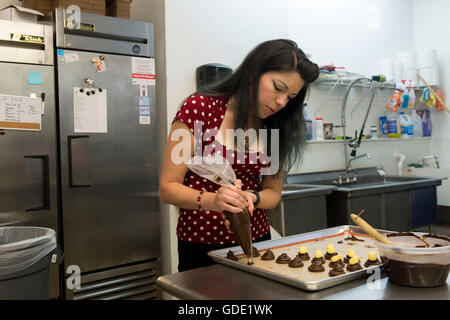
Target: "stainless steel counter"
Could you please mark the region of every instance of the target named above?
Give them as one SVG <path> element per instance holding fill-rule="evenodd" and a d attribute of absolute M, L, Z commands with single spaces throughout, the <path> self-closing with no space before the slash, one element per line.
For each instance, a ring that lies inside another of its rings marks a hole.
<path fill-rule="evenodd" d="M 304 300 L 379 300 L 412 299 L 450 300 L 450 277 L 443 286 L 432 288 L 417 288 L 401 286 L 388 281 L 386 274 L 382 271 L 380 280 L 373 281 L 368 286 L 367 281 L 370 276 L 319 291 L 313 292 L 304 291 L 293 287 L 224 265 L 217 264 L 215 265 L 159 277 L 156 282 L 159 299 L 207 300 L 289 300 L 293 299 Z"/>

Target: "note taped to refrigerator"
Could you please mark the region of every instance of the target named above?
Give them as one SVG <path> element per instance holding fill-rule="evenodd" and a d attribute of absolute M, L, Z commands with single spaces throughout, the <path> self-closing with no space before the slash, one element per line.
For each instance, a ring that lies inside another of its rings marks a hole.
<path fill-rule="evenodd" d="M 154 86 L 156 85 L 155 74 L 155 59 L 151 58 L 132 57 L 132 85 L 147 85 Z"/>
<path fill-rule="evenodd" d="M 40 131 L 41 129 L 41 110 L 42 100 L 39 98 L 33 98 L 24 96 L 0 95 L 0 129 L 6 129 L 21 130 Z"/>
<path fill-rule="evenodd" d="M 106 89 L 74 87 L 74 132 L 79 133 L 83 132 L 96 133 L 107 133 L 107 91 Z"/>

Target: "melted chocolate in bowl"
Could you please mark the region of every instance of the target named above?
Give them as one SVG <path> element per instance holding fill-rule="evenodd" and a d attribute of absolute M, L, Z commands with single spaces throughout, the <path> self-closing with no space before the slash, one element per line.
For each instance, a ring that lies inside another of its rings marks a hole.
<path fill-rule="evenodd" d="M 450 268 L 450 238 L 445 237 L 432 234 L 428 234 L 420 236 L 412 233 L 391 233 L 386 236 L 394 245 L 378 244 L 381 258 L 390 281 L 398 284 L 415 287 L 433 287 L 442 285 L 446 282 Z"/>
<path fill-rule="evenodd" d="M 398 284 L 415 287 L 434 287 L 442 285 L 446 282 L 449 272 L 450 265 L 445 266 L 436 264 L 418 264 L 389 259 L 385 257 L 380 257 L 384 263 L 384 268 L 388 274 L 389 280 Z"/>

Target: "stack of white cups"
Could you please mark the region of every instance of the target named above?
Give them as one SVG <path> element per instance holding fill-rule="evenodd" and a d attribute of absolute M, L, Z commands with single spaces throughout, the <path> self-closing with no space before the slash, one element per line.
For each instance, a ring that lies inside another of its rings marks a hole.
<path fill-rule="evenodd" d="M 409 51 L 404 51 L 400 52 L 397 54 L 398 60 L 401 64 L 402 66 L 402 80 L 411 80 L 415 83 L 418 83 L 417 70 L 416 56 L 416 52 L 413 50 L 407 50 Z"/>

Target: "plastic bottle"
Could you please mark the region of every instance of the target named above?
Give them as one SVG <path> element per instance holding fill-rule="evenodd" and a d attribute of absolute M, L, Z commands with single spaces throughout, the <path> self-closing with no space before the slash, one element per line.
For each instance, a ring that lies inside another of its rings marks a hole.
<path fill-rule="evenodd" d="M 317 140 L 324 140 L 324 135 L 323 118 L 321 117 L 316 117 L 314 125 L 314 139 Z"/>
<path fill-rule="evenodd" d="M 402 112 L 401 112 L 399 117 L 401 133 L 401 138 L 410 138 L 412 135 L 412 130 L 413 128 L 412 123 L 410 117 L 406 113 Z"/>
<path fill-rule="evenodd" d="M 312 140 L 313 138 L 312 119 L 309 108 L 307 104 L 308 103 L 304 103 L 303 114 L 306 126 L 306 140 Z"/>
<path fill-rule="evenodd" d="M 401 137 L 401 133 L 399 115 L 396 113 L 391 111 L 387 113 L 388 138 L 399 138 Z"/>
<path fill-rule="evenodd" d="M 413 136 L 416 137 L 421 137 L 423 136 L 422 121 L 421 117 L 413 110 L 411 114 L 411 120 L 413 124 Z"/>
<path fill-rule="evenodd" d="M 384 114 L 386 115 L 380 116 L 379 121 L 379 136 L 382 137 L 387 137 L 388 133 L 387 120 L 387 112 Z"/>
<path fill-rule="evenodd" d="M 387 104 L 385 108 L 388 110 L 393 111 L 395 112 L 399 106 L 401 101 L 401 97 L 403 93 L 403 89 L 406 87 L 400 82 L 398 83 L 396 83 L 396 87 L 394 92 L 392 96 L 389 99 Z"/>

